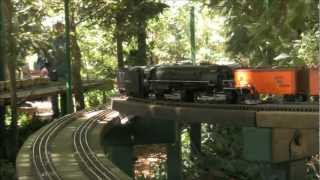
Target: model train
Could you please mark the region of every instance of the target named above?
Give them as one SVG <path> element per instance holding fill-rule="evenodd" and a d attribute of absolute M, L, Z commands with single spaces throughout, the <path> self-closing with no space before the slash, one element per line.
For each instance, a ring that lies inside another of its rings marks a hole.
<path fill-rule="evenodd" d="M 260 101 L 260 94 L 273 95 L 278 95 L 283 96 L 285 100 L 295 100 L 306 101 L 309 97 L 313 97 L 318 100 L 319 86 L 318 69 L 298 68 L 275 69 L 265 68 L 255 69 L 251 68 L 241 69 L 234 69 L 227 66 L 217 65 L 158 65 L 147 67 L 132 67 L 124 69 L 118 73 L 118 85 L 120 90 L 128 96 L 145 98 L 152 97 L 159 99 L 165 99 L 165 95 L 172 94 L 179 94 L 182 101 L 192 102 L 205 97 L 207 98 L 222 97 L 223 101 L 229 103 L 250 103 Z"/>

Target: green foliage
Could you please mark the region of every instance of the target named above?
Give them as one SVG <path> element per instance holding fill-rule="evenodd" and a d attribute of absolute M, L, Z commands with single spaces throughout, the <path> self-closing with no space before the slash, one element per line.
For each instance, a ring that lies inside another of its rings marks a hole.
<path fill-rule="evenodd" d="M 33 133 L 37 130 L 44 126 L 44 125 L 48 123 L 39 119 L 28 119 L 27 115 L 23 114 L 18 115 L 19 135 L 18 143 L 19 147 L 21 147 L 27 138 Z M 16 174 L 14 162 L 11 162 L 7 159 L 0 159 L 0 179 L 10 180 L 11 179 L 16 179 Z M 5 143 L 5 144 L 0 145 L 7 148 L 4 149 L 11 151 L 9 147 L 10 143 L 10 131 L 9 126 L 10 118 L 8 118 L 7 121 L 7 125 L 4 133 L 4 137 L 7 137 Z M 11 116 L 10 111 L 7 111 L 6 117 L 10 117 Z M 3 154 L 8 154 L 11 152 L 0 152 Z"/>
<path fill-rule="evenodd" d="M 46 122 L 36 118 L 30 119 L 27 114 L 21 113 L 23 114 L 19 114 L 17 120 L 18 118 L 19 136 L 19 145 L 20 147 L 23 143 L 27 138 L 27 137 L 46 124 L 48 123 Z M 10 130 L 9 129 L 11 118 L 10 119 L 11 115 L 10 109 L 8 109 L 6 114 L 6 118 L 7 136 L 9 136 L 9 134 L 8 134 Z"/>
<path fill-rule="evenodd" d="M 28 119 L 26 115 L 21 115 L 23 116 L 19 116 L 19 145 L 22 146 L 25 140 L 32 134 L 42 127 L 48 123 L 47 121 L 43 121 L 43 120 L 37 118 L 29 119 Z"/>
<path fill-rule="evenodd" d="M 267 0 L 263 1 L 233 0 L 193 0 L 193 4 L 196 8 L 196 26 L 197 60 L 214 62 L 227 56 L 245 66 L 253 66 L 270 65 L 275 66 L 316 65 L 319 51 L 318 11 L 317 6 L 320 0 Z M 146 29 L 148 46 L 146 49 L 152 63 L 173 63 L 189 59 L 190 55 L 189 22 L 190 4 L 186 3 L 179 7 L 167 8 L 170 0 L 159 1 L 147 0 L 74 0 L 71 5 L 72 17 L 77 27 L 77 37 L 80 45 L 83 62 L 82 75 L 88 79 L 98 79 L 115 78 L 117 49 L 115 36 L 120 35 L 123 40 L 123 51 L 127 65 L 133 65 L 140 60 L 137 35 L 141 30 Z M 224 178 L 237 177 L 237 179 L 264 179 L 261 169 L 268 168 L 268 165 L 255 164 L 241 160 L 241 134 L 239 128 L 224 128 L 206 125 L 203 129 L 203 154 L 199 154 L 190 159 L 190 139 L 187 129 L 183 131 L 182 137 L 184 168 L 183 172 L 185 177 L 197 179 L 203 174 L 207 172 L 210 167 L 223 174 Z M 18 65 L 22 65 L 27 55 L 38 53 L 41 49 L 49 58 L 50 40 L 56 36 L 51 27 L 45 24 L 46 19 L 51 19 L 62 14 L 63 4 L 55 0 L 15 0 L 14 35 L 17 42 L 16 52 L 19 61 Z M 30 122 L 24 114 L 19 118 L 20 144 L 28 136 L 46 123 L 37 120 Z M 87 107 L 94 107 L 107 102 L 109 98 L 115 94 L 115 90 L 107 92 L 97 91 L 89 92 L 85 95 Z M 14 166 L 6 161 L 1 161 L 0 171 L 4 178 L 13 176 Z M 154 166 L 157 179 L 165 179 L 165 162 Z M 310 179 L 315 179 L 320 176 L 316 172 L 318 167 L 309 164 Z M 10 115 L 7 115 L 6 124 L 10 124 Z M 311 160 L 317 165 L 319 157 Z M 279 55 L 284 55 L 281 59 Z"/>
<path fill-rule="evenodd" d="M 181 4 L 177 7 L 173 4 L 170 9 L 167 10 L 154 20 L 150 21 L 148 40 L 150 45 L 152 60 L 155 63 L 178 63 L 181 61 L 190 61 L 191 54 L 190 39 L 190 28 L 189 24 L 190 18 L 190 9 L 191 5 L 185 2 L 185 4 Z M 216 63 L 220 60 L 224 60 L 226 59 L 224 40 L 225 33 L 223 28 L 224 22 L 224 18 L 219 15 L 206 6 L 204 6 L 200 3 L 194 3 L 192 4 L 195 8 L 195 18 L 196 49 L 197 51 L 196 56 L 197 62 L 207 62 Z"/>
<path fill-rule="evenodd" d="M 227 35 L 228 39 L 227 44 L 227 52 L 229 52 L 231 57 L 236 59 L 240 64 L 247 65 L 280 65 L 274 59 L 281 54 L 291 54 L 290 59 L 296 61 L 297 59 L 305 61 L 316 61 L 303 58 L 297 53 L 290 53 L 294 46 L 298 45 L 292 41 L 308 41 L 302 36 L 307 34 L 312 29 L 317 26 L 318 20 L 318 11 L 317 7 L 319 0 L 305 0 L 269 1 L 247 1 L 237 0 L 233 1 L 225 0 L 211 0 L 210 2 L 204 1 L 215 10 L 218 11 L 227 18 L 226 25 Z M 302 54 L 318 54 L 314 50 L 314 48 L 304 50 L 307 50 Z"/>
<path fill-rule="evenodd" d="M 188 13 L 187 9 L 181 8 L 175 17 L 171 11 L 167 11 L 157 19 L 151 21 L 149 28 L 150 33 L 149 38 L 150 36 L 150 47 L 153 58 L 154 63 L 163 62 L 175 62 L 188 59 L 189 57 L 189 43 L 188 36 L 187 21 L 186 16 Z"/>
<path fill-rule="evenodd" d="M 108 33 L 103 30 L 102 31 L 100 26 L 96 25 L 92 26 L 88 26 L 85 22 L 83 25 L 78 27 L 79 38 L 79 42 L 81 50 L 83 63 L 82 74 L 87 79 L 98 79 L 115 78 L 116 58 L 115 48 L 115 44 L 109 42 L 112 42 L 112 34 Z M 90 36 L 86 35 L 90 34 Z"/>
<path fill-rule="evenodd" d="M 318 155 L 312 157 L 307 163 L 307 167 L 308 177 L 307 175 L 308 180 L 318 180 L 320 177 L 320 154 L 316 154 Z"/>
<path fill-rule="evenodd" d="M 140 53 L 134 54 L 138 57 L 135 58 L 137 62 L 143 61 L 146 52 L 148 48 L 144 44 L 146 37 L 144 33 L 146 28 L 148 24 L 148 20 L 153 19 L 167 7 L 167 5 L 163 3 L 149 0 L 128 0 L 116 1 L 114 0 L 110 1 L 100 0 L 98 1 L 86 0 L 81 9 L 81 15 L 89 17 L 89 18 L 93 24 L 98 24 L 105 29 L 113 31 L 114 41 L 119 35 L 123 41 L 129 43 L 127 44 L 133 43 L 134 49 L 127 50 L 127 52 L 131 51 L 129 50 L 146 51 L 141 54 Z M 144 41 L 140 41 L 141 36 L 138 35 L 142 33 L 142 37 Z M 140 48 L 136 49 L 138 45 Z M 123 53 L 122 51 L 117 53 Z"/>
<path fill-rule="evenodd" d="M 160 180 L 165 180 L 167 179 L 166 168 L 166 161 L 162 160 L 161 161 L 161 162 L 157 164 L 153 164 L 152 167 L 153 170 L 154 168 L 154 175 L 155 179 Z"/>
<path fill-rule="evenodd" d="M 183 168 L 183 176 L 187 179 L 199 179 L 201 174 L 203 173 L 203 169 L 201 168 L 199 168 L 200 162 L 200 161 L 199 157 L 195 156 L 191 157 L 190 152 L 191 154 L 190 147 L 190 142 L 191 144 L 189 130 L 190 129 L 184 128 L 181 135 L 182 152 Z"/>
<path fill-rule="evenodd" d="M 242 137 L 241 128 L 232 127 L 228 128 L 215 125 L 210 125 L 206 124 L 202 126 L 202 152 L 190 157 L 190 140 L 187 130 L 183 131 L 182 138 L 182 152 L 183 154 L 184 176 L 189 179 L 200 179 L 201 177 L 209 175 L 213 178 L 217 178 L 223 180 L 233 179 L 246 180 L 265 180 L 269 178 L 270 174 L 268 174 L 271 168 L 270 164 L 260 163 L 255 163 L 242 160 Z"/>
<path fill-rule="evenodd" d="M 166 165 L 166 161 L 164 160 L 159 161 L 161 162 L 153 163 L 151 164 L 151 168 L 149 168 L 153 171 L 150 173 L 154 176 L 153 177 L 152 179 L 157 180 L 167 180 Z M 139 177 L 135 177 L 135 179 L 140 180 L 146 180 L 151 178 L 146 178 L 143 176 L 137 176 Z"/>
<path fill-rule="evenodd" d="M 97 90 L 95 91 L 91 91 L 86 93 L 85 96 L 85 103 L 87 108 L 94 107 L 96 107 L 100 105 L 105 104 L 109 102 L 110 102 L 110 98 L 116 95 L 116 90 L 107 91 L 103 91 Z"/>
<path fill-rule="evenodd" d="M 5 161 L 7 160 L 1 160 L 0 158 L 0 179 L 11 180 L 15 179 L 15 167 L 13 163 L 11 162 Z"/>
<path fill-rule="evenodd" d="M 163 3 L 150 0 L 124 0 L 120 1 L 114 0 L 108 1 L 102 0 L 96 1 L 88 0 L 84 0 L 82 4 L 81 11 L 81 15 L 85 17 L 89 17 L 91 21 L 95 23 L 97 22 L 104 27 L 109 29 L 114 27 L 117 22 L 120 22 L 120 26 L 114 31 L 120 31 L 121 36 L 130 37 L 134 36 L 139 29 L 138 23 L 141 21 L 145 22 L 155 17 L 165 9 L 167 5 Z"/>
<path fill-rule="evenodd" d="M 313 30 L 306 31 L 306 32 L 301 34 L 301 39 L 297 40 L 293 42 L 293 48 L 291 51 L 291 56 L 294 57 L 294 61 L 293 64 L 305 64 L 309 66 L 316 65 L 319 63 L 318 54 L 319 56 L 319 43 L 320 31 L 316 30 L 316 26 Z"/>
<path fill-rule="evenodd" d="M 33 1 L 27 0 L 20 1 L 13 1 L 14 10 L 15 12 L 13 22 L 14 26 L 15 24 L 14 30 L 14 34 L 16 41 L 17 45 L 17 49 L 14 50 L 17 55 L 18 65 L 22 65 L 25 61 L 26 56 L 27 56 L 40 50 L 40 49 L 44 49 L 48 46 L 47 42 L 49 37 L 48 29 L 43 26 L 43 18 L 48 15 L 47 12 L 47 7 L 44 6 L 44 2 L 40 0 Z"/>

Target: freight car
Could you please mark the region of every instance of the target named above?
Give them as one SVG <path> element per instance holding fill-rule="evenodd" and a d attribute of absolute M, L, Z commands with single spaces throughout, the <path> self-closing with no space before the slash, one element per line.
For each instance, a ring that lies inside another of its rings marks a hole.
<path fill-rule="evenodd" d="M 275 69 L 264 68 L 262 69 L 238 69 L 234 71 L 235 90 L 239 91 L 243 91 L 243 90 L 251 92 L 251 97 L 255 92 L 256 96 L 261 94 L 276 95 L 282 96 L 285 101 L 305 101 L 309 99 L 309 97 L 313 97 L 314 99 L 318 99 L 319 90 L 319 86 L 318 69 L 297 68 Z"/>
<path fill-rule="evenodd" d="M 181 100 L 191 102 L 199 100 L 201 97 L 215 97 L 218 95 L 223 96 L 224 102 L 231 103 L 246 103 L 255 104 L 260 102 L 260 95 L 262 94 L 283 96 L 285 101 L 306 101 L 310 96 L 318 100 L 319 86 L 318 69 L 295 68 L 277 69 L 264 68 L 258 69 L 246 68 L 248 69 L 232 69 L 226 66 L 212 65 L 159 65 L 161 66 L 143 67 L 133 67 L 122 70 L 118 75 L 118 87 L 129 96 L 146 98 L 153 94 L 158 99 L 164 99 L 164 95 L 179 92 Z"/>
<path fill-rule="evenodd" d="M 310 96 L 315 97 L 313 98 L 318 99 L 319 93 L 319 68 L 313 68 L 309 69 L 308 75 L 309 85 L 309 91 L 308 91 Z"/>

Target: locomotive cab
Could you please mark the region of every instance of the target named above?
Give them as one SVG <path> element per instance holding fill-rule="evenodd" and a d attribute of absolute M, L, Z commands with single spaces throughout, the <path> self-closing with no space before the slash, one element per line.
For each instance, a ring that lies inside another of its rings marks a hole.
<path fill-rule="evenodd" d="M 125 94 L 126 89 L 125 86 L 125 77 L 126 69 L 119 69 L 117 73 L 117 78 L 116 76 L 117 80 L 116 78 L 117 82 L 116 80 L 117 84 L 116 82 L 117 85 L 117 88 L 120 94 Z"/>
<path fill-rule="evenodd" d="M 124 74 L 124 86 L 126 91 L 126 95 L 136 97 L 145 97 L 147 96 L 147 92 L 144 83 L 145 76 L 144 73 L 144 68 L 142 67 L 131 67 L 126 70 Z"/>

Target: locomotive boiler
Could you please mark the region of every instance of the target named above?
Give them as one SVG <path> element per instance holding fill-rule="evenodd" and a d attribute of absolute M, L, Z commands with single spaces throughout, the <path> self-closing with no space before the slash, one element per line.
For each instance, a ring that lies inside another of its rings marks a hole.
<path fill-rule="evenodd" d="M 162 99 L 164 95 L 176 92 L 180 93 L 182 99 L 186 101 L 193 101 L 196 94 L 204 94 L 211 95 L 219 93 L 223 93 L 225 82 L 232 80 L 233 74 L 232 69 L 227 66 L 213 65 L 199 65 L 195 66 L 191 65 L 158 65 L 160 66 L 144 67 L 132 67 L 127 69 L 122 72 L 122 79 L 123 83 L 122 87 L 124 87 L 128 96 L 139 97 L 146 97 L 152 94 L 158 99 Z"/>

